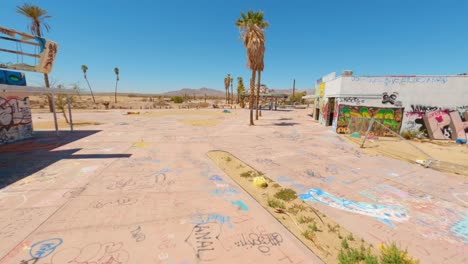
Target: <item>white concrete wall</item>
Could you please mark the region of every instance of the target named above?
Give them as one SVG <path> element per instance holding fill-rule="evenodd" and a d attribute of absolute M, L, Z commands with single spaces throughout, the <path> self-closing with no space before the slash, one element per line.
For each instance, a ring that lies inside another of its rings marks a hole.
<path fill-rule="evenodd" d="M 468 76 L 439 76 L 417 77 L 364 77 L 351 76 L 347 77 L 342 77 L 342 85 L 341 94 L 360 97 L 365 100 L 366 105 L 373 106 L 391 107 L 390 103 L 382 104 L 382 94 L 385 92 L 389 94 L 398 93 L 396 101 L 400 101 L 407 112 L 413 111 L 412 106 L 420 106 L 445 108 L 449 109 L 459 107 L 468 106 Z M 380 96 L 380 98 L 366 100 L 363 95 L 371 95 Z"/>

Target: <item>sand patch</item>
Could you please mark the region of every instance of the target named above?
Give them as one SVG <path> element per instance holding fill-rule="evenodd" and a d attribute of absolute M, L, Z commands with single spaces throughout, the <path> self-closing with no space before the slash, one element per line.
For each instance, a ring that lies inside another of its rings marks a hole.
<path fill-rule="evenodd" d="M 290 189 L 283 189 L 280 185 L 232 155 L 223 151 L 210 151 L 207 154 L 210 159 L 247 192 L 264 208 L 326 263 L 336 263 L 338 260 L 338 255 L 343 246 L 344 241 L 349 248 L 361 249 L 361 245 L 375 255 L 378 251 L 362 239 L 357 237 L 321 212 L 313 208 L 305 202 L 296 197 Z M 254 183 L 254 179 L 259 176 L 263 176 L 267 179 L 268 185 L 266 188 L 256 187 Z"/>
<path fill-rule="evenodd" d="M 186 124 L 197 127 L 209 127 L 218 125 L 221 121 L 222 120 L 216 119 L 180 119 L 177 121 L 179 121 Z"/>
<path fill-rule="evenodd" d="M 378 137 L 380 138 L 366 140 L 363 150 L 368 153 L 373 154 L 377 154 L 396 159 L 412 163 L 416 163 L 416 160 L 427 160 L 432 159 L 436 160 L 430 167 L 434 169 L 463 175 L 468 176 L 468 145 L 458 145 L 449 141 L 431 141 L 401 140 L 395 137 Z M 344 138 L 360 147 L 363 138 L 355 138 L 348 136 L 344 136 Z"/>
<path fill-rule="evenodd" d="M 33 129 L 35 130 L 50 129 L 55 129 L 54 121 L 34 121 L 33 124 Z M 74 119 L 73 124 L 74 127 L 100 125 L 104 123 L 101 123 L 93 121 L 81 121 L 79 120 L 75 121 Z M 59 129 L 69 129 L 70 125 L 63 120 L 58 120 L 58 125 Z"/>
<path fill-rule="evenodd" d="M 190 109 L 176 109 L 172 110 L 164 110 L 156 111 L 141 113 L 140 116 L 151 117 L 175 116 L 197 116 L 218 117 L 224 117 L 233 114 L 227 114 L 222 112 L 222 110 L 210 110 Z"/>

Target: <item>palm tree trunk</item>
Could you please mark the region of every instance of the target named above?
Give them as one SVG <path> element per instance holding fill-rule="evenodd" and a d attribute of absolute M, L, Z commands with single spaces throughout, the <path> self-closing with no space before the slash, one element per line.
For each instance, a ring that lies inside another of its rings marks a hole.
<path fill-rule="evenodd" d="M 252 70 L 252 75 L 250 83 L 250 100 L 249 104 L 250 110 L 250 125 L 254 125 L 253 116 L 253 109 L 255 93 L 255 83 L 256 71 L 254 70 Z"/>
<path fill-rule="evenodd" d="M 231 104 L 235 103 L 234 102 L 233 87 L 232 81 L 231 83 Z"/>
<path fill-rule="evenodd" d="M 94 103 L 96 103 L 93 92 L 92 91 L 90 84 L 87 78 L 85 76 L 85 79 L 90 90 L 93 100 Z"/>
<path fill-rule="evenodd" d="M 260 105 L 259 107 L 260 95 L 260 88 L 261 76 L 261 72 L 262 71 L 258 70 L 258 76 L 257 85 L 257 89 L 256 106 L 256 120 L 258 120 L 259 114 L 259 109 Z"/>
<path fill-rule="evenodd" d="M 116 80 L 115 91 L 115 103 L 117 103 L 117 90 L 118 80 Z"/>

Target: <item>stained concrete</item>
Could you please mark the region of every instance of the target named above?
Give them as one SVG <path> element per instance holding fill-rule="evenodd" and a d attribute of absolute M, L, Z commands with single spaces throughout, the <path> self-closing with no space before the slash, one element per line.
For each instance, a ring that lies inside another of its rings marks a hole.
<path fill-rule="evenodd" d="M 4 188 L 0 192 L 0 263 L 18 263 L 22 260 L 33 262 L 35 256 L 40 263 L 204 263 L 321 263 L 319 259 L 305 247 L 205 156 L 206 152 L 215 149 L 228 151 L 286 187 L 293 188 L 317 208 L 357 235 L 376 245 L 389 241 L 395 241 L 424 263 L 466 263 L 468 251 L 467 179 L 456 175 L 450 175 L 384 157 L 366 154 L 327 129 L 313 122 L 305 110 L 264 112 L 264 117 L 253 127 L 248 126 L 248 110 L 236 109 L 222 118 L 215 114 L 211 117 L 221 121 L 217 126 L 195 127 L 179 121 L 182 115 L 124 115 L 119 111 L 100 112 L 98 120 L 96 113 L 77 113 L 76 118 L 107 123 L 99 126 L 84 127 L 73 135 L 65 133 L 58 139 L 46 134 L 17 146 L 7 145 L 0 148 L 0 174 Z M 222 178 L 222 182 L 210 180 L 215 174 Z M 15 180 L 5 180 L 12 174 Z M 200 118 L 207 118 L 207 114 L 200 114 Z"/>
<path fill-rule="evenodd" d="M 64 132 L 58 137 L 48 132 L 36 132 L 36 138 L 0 147 L 0 182 L 3 188 L 0 193 L 0 263 L 45 263 L 52 264 L 75 263 L 244 263 L 323 263 L 253 199 L 211 162 L 205 153 L 213 149 L 213 140 L 207 137 L 207 133 L 222 126 L 208 128 L 192 126 L 178 121 L 183 116 L 126 116 L 117 111 L 110 111 L 106 114 L 99 114 L 106 124 L 98 126 L 84 127 L 73 133 Z M 241 118 L 244 113 L 219 118 L 224 124 Z M 77 113 L 76 118 L 93 118 L 93 113 Z"/>

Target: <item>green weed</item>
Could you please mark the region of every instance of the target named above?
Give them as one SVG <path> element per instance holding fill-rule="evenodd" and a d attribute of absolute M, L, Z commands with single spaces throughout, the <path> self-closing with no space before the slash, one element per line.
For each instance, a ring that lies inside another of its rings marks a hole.
<path fill-rule="evenodd" d="M 302 224 L 307 223 L 315 222 L 314 219 L 314 218 L 306 216 L 300 216 L 298 219 L 298 223 Z"/>
<path fill-rule="evenodd" d="M 276 208 L 285 209 L 285 207 L 284 203 L 278 200 L 274 199 L 268 199 L 268 206 L 273 207 L 271 208 Z"/>
<path fill-rule="evenodd" d="M 289 201 L 296 199 L 297 196 L 295 191 L 291 189 L 281 189 L 281 190 L 277 192 L 274 196 L 277 198 L 288 202 Z"/>

